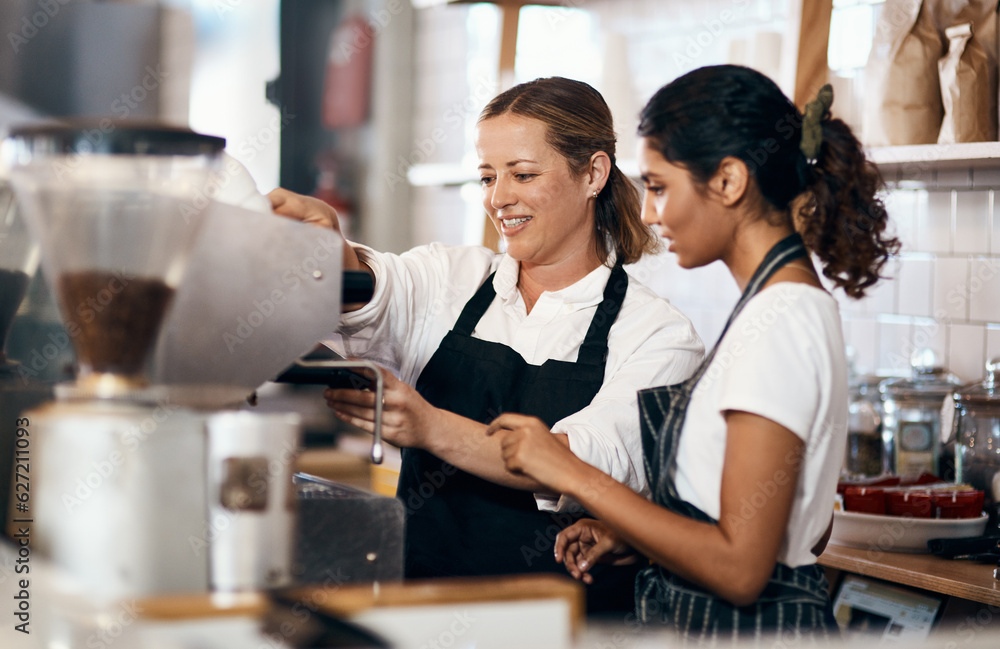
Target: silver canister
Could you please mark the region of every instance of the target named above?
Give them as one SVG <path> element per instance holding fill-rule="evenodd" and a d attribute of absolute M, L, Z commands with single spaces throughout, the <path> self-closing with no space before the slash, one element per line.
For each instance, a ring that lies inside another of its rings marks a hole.
<path fill-rule="evenodd" d="M 258 590 L 288 585 L 291 581 L 296 525 L 296 495 L 292 481 L 301 434 L 300 417 L 295 414 L 261 413 L 234 411 L 209 416 L 207 422 L 209 443 L 208 460 L 208 525 L 204 540 L 210 552 L 210 580 L 212 589 L 218 591 Z"/>
<path fill-rule="evenodd" d="M 100 401 L 56 401 L 23 415 L 30 421 L 31 445 L 31 509 L 33 548 L 95 597 L 124 598 L 183 592 L 205 592 L 208 588 L 208 552 L 200 552 L 192 543 L 203 531 L 206 518 L 206 437 L 203 417 L 174 405 Z"/>
<path fill-rule="evenodd" d="M 912 373 L 910 377 L 887 379 L 878 385 L 882 400 L 883 420 L 883 435 L 891 450 L 890 470 L 896 474 L 905 475 L 925 473 L 938 474 L 941 443 L 941 409 L 945 398 L 961 385 L 961 381 L 939 364 L 935 355 L 931 350 L 917 350 L 911 357 Z"/>

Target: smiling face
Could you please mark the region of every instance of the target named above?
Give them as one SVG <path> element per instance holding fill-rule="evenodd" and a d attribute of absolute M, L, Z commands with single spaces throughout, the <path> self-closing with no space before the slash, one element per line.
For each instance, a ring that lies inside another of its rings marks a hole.
<path fill-rule="evenodd" d="M 477 128 L 476 140 L 484 208 L 505 242 L 507 253 L 525 266 L 589 262 L 596 259 L 594 209 L 588 174 L 575 175 L 564 157 L 546 142 L 546 125 L 540 121 L 507 113 L 481 121 Z"/>
<path fill-rule="evenodd" d="M 724 259 L 733 241 L 733 219 L 728 217 L 719 200 L 711 194 L 711 188 L 698 186 L 685 168 L 669 163 L 647 138 L 641 138 L 638 147 L 638 166 L 645 190 L 642 205 L 642 221 L 648 225 L 659 225 L 660 235 L 670 242 L 668 250 L 676 254 L 679 265 L 685 268 L 701 267 L 719 259 Z"/>

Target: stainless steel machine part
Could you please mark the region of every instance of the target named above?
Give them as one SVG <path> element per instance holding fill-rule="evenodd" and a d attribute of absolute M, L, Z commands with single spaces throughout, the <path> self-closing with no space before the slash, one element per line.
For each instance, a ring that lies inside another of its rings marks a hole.
<path fill-rule="evenodd" d="M 207 416 L 208 454 L 208 524 L 213 533 L 210 542 L 210 583 L 214 591 L 248 591 L 286 586 L 291 583 L 296 514 L 296 497 L 292 478 L 301 440 L 301 424 L 299 416 L 291 413 L 259 413 L 232 410 Z"/>
<path fill-rule="evenodd" d="M 337 586 L 343 583 L 400 581 L 403 577 L 403 553 L 405 514 L 403 502 L 396 498 L 373 494 L 307 474 L 299 473 L 294 476 L 298 497 L 299 510 L 296 547 L 296 582 L 304 584 L 323 584 Z"/>
<path fill-rule="evenodd" d="M 33 549 L 70 575 L 96 597 L 121 598 L 180 592 L 203 592 L 209 589 L 209 545 L 211 538 L 207 513 L 207 444 L 203 417 L 169 404 L 130 404 L 117 401 L 52 402 L 25 415 L 31 419 L 32 453 L 31 476 L 32 495 L 30 512 Z"/>
<path fill-rule="evenodd" d="M 336 233 L 276 216 L 213 201 L 204 214 L 205 223 L 189 259 L 187 271 L 160 334 L 152 361 L 151 383 L 171 385 L 171 400 L 206 409 L 230 406 L 300 358 L 335 329 L 341 311 L 342 269 L 342 240 Z M 205 386 L 224 386 L 211 390 Z"/>
<path fill-rule="evenodd" d="M 374 377 L 375 393 L 375 413 L 373 437 L 373 442 L 370 456 L 373 464 L 381 464 L 384 458 L 381 434 L 382 415 L 384 406 L 384 381 L 379 366 L 373 362 L 362 360 L 299 360 L 296 364 L 302 367 L 315 368 L 344 369 L 365 369 L 370 370 Z"/>

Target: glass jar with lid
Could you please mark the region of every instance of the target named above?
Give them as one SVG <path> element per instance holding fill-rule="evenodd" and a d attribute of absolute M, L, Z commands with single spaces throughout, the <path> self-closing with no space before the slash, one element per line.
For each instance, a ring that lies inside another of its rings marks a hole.
<path fill-rule="evenodd" d="M 1000 375 L 1000 357 L 995 357 L 986 363 L 986 376 L 984 381 L 963 386 L 952 395 L 954 420 L 951 428 L 956 444 L 956 480 L 984 491 L 987 508 L 995 515 L 996 506 L 1000 500 Z"/>
<path fill-rule="evenodd" d="M 911 356 L 911 376 L 887 379 L 880 383 L 879 390 L 882 397 L 884 436 L 891 448 L 890 470 L 901 475 L 928 473 L 938 475 L 941 440 L 941 412 L 944 399 L 961 385 L 961 381 L 939 364 L 936 354 L 931 350 L 924 349 L 915 351 Z"/>
<path fill-rule="evenodd" d="M 844 465 L 845 471 L 852 476 L 873 477 L 888 471 L 889 463 L 882 435 L 882 420 L 878 387 L 883 378 L 875 375 L 858 375 L 849 378 L 848 434 Z"/>

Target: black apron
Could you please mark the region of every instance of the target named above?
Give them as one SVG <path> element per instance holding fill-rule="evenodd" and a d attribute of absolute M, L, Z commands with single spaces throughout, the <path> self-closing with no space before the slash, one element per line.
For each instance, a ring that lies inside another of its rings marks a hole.
<path fill-rule="evenodd" d="M 777 633 L 787 640 L 804 636 L 827 639 L 840 637 L 828 596 L 828 584 L 822 569 L 816 564 L 793 568 L 778 563 L 758 602 L 739 608 L 705 591 L 702 587 L 674 575 L 654 563 L 642 571 L 635 582 L 636 613 L 640 622 L 666 624 L 690 641 L 714 644 L 755 635 L 760 639 L 766 634 L 772 640 Z M 695 506 L 681 499 L 675 486 L 676 460 L 681 432 L 692 393 L 711 363 L 718 346 L 718 342 L 690 379 L 678 384 L 639 391 L 640 424 L 643 440 L 645 467 L 654 502 L 670 510 L 702 522 L 718 523 Z M 807 256 L 801 237 L 795 233 L 774 246 L 756 270 L 724 327 L 720 340 L 748 301 L 755 296 L 775 272 L 792 260 Z"/>
<path fill-rule="evenodd" d="M 407 578 L 500 575 L 545 572 L 567 575 L 566 569 L 553 558 L 555 536 L 580 516 L 539 511 L 532 493 L 498 485 L 463 471 L 422 449 L 404 449 L 397 493 L 407 510 L 403 566 Z M 505 411 L 536 416 L 549 426 L 589 405 L 604 381 L 608 334 L 620 310 L 629 280 L 620 264 L 613 269 L 575 362 L 549 360 L 539 366 L 529 364 L 515 351 L 503 344 L 472 338 L 472 331 L 495 297 L 492 274 L 467 303 L 453 328 L 444 338 L 415 383 L 417 391 L 432 405 L 486 424 Z M 634 607 L 634 579 L 638 566 L 608 569 L 604 575 L 595 574 L 595 586 L 588 587 L 588 613 L 611 610 L 628 611 Z M 468 439 L 472 446 L 486 439 Z"/>

